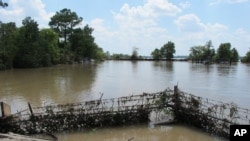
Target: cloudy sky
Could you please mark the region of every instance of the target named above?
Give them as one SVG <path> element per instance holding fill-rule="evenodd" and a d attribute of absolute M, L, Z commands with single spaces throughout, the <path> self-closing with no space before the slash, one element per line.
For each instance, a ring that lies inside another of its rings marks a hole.
<path fill-rule="evenodd" d="M 131 54 L 134 47 L 138 48 L 139 55 L 149 55 L 155 48 L 159 48 L 169 41 L 175 42 L 176 55 L 188 55 L 191 47 L 197 45 L 203 45 L 209 40 L 211 40 L 216 50 L 221 43 L 230 42 L 232 46 L 236 48 L 241 56 L 245 55 L 250 49 L 250 0 L 2 0 L 10 5 L 6 9 L 0 8 L 0 20 L 3 22 L 16 22 L 17 26 L 21 26 L 21 22 L 25 17 L 30 16 L 38 22 L 40 28 L 46 28 L 50 19 L 56 12 L 64 8 L 70 9 L 83 18 L 82 27 L 87 24 L 94 29 L 93 35 L 97 44 L 105 50 L 111 53 L 122 53 Z"/>

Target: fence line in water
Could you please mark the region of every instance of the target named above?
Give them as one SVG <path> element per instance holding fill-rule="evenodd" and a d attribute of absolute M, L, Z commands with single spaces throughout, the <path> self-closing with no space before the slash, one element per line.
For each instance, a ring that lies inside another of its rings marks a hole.
<path fill-rule="evenodd" d="M 69 104 L 51 105 L 40 107 L 31 107 L 28 109 L 17 113 L 12 116 L 15 122 L 10 123 L 20 132 L 34 133 L 39 132 L 55 132 L 67 130 L 82 129 L 94 126 L 108 126 L 126 124 L 130 124 L 148 121 L 148 116 L 150 112 L 154 111 L 158 114 L 161 114 L 173 117 L 174 121 L 187 124 L 198 127 L 207 132 L 221 136 L 229 137 L 229 126 L 232 124 L 250 124 L 250 113 L 249 109 L 240 108 L 235 103 L 226 103 L 206 98 L 199 97 L 179 90 L 176 86 L 174 90 L 168 89 L 164 91 L 156 93 L 144 93 L 140 95 L 134 95 L 109 99 L 100 99 Z M 50 128 L 47 126 L 53 126 Z"/>

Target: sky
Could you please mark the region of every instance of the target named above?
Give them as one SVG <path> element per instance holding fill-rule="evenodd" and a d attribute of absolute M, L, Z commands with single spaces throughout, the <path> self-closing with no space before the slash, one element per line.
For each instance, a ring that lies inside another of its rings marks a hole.
<path fill-rule="evenodd" d="M 144 56 L 149 56 L 155 48 L 160 48 L 169 41 L 174 42 L 176 51 L 175 55 L 189 55 L 191 46 L 205 45 L 207 41 L 212 40 L 214 50 L 218 48 L 220 44 L 230 42 L 232 47 L 236 48 L 242 57 L 250 50 L 250 0 L 2 0 L 10 5 L 5 8 L 0 8 L 0 21 L 5 22 L 15 22 L 17 26 L 21 26 L 24 18 L 29 16 L 39 23 L 39 29 L 47 28 L 51 17 L 58 11 L 67 8 L 74 12 L 76 12 L 78 16 L 83 18 L 83 22 L 79 26 L 83 27 L 87 24 L 94 29 L 93 34 L 95 41 L 105 52 L 108 51 L 112 54 L 115 53 L 132 54 L 133 49 L 137 48 L 138 54 Z"/>

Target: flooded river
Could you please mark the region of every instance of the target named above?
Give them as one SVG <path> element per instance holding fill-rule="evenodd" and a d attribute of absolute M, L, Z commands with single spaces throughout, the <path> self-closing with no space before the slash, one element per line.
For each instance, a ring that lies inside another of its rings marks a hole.
<path fill-rule="evenodd" d="M 92 130 L 84 132 L 80 132 L 64 134 L 58 134 L 57 137 L 58 135 L 60 141 L 70 141 L 68 140 L 81 141 L 85 140 L 88 141 L 126 141 L 130 139 L 132 140 L 130 141 L 220 141 L 223 139 L 212 137 L 199 131 L 183 126 L 162 126 L 150 127 L 146 125 L 138 125 L 136 126 L 131 126 L 115 128 L 97 129 Z"/>
<path fill-rule="evenodd" d="M 27 102 L 30 102 L 32 106 L 41 106 L 51 104 L 59 104 L 79 102 L 99 98 L 103 94 L 103 98 L 111 98 L 136 94 L 140 94 L 143 92 L 156 92 L 161 91 L 169 87 L 173 89 L 173 86 L 177 84 L 181 90 L 200 96 L 226 102 L 233 102 L 242 107 L 250 108 L 250 95 L 249 91 L 250 77 L 250 65 L 238 63 L 231 65 L 219 65 L 215 64 L 207 66 L 200 64 L 194 64 L 187 62 L 167 62 L 161 61 L 157 62 L 147 61 L 140 61 L 136 62 L 126 61 L 106 61 L 99 63 L 91 63 L 67 65 L 59 65 L 47 68 L 29 69 L 17 69 L 0 71 L 0 101 L 3 101 L 11 105 L 12 114 L 13 113 L 27 108 Z M 194 135 L 205 140 L 214 140 L 216 139 L 196 131 L 191 130 L 187 128 L 174 126 L 168 127 L 161 126 L 153 128 L 145 125 L 146 126 L 140 126 L 120 128 L 100 129 L 94 131 L 75 133 L 59 134 L 60 140 L 78 140 L 75 138 L 86 138 L 93 141 L 103 139 L 114 141 L 120 139 L 125 140 L 132 136 L 137 140 L 152 140 L 158 141 L 167 139 L 172 140 L 180 140 L 184 137 L 186 141 L 195 140 Z"/>

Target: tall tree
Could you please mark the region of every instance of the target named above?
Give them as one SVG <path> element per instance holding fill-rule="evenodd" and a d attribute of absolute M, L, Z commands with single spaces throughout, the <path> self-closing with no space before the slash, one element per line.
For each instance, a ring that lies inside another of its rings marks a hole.
<path fill-rule="evenodd" d="M 231 58 L 230 58 L 232 62 L 238 62 L 239 58 L 239 55 L 237 50 L 235 49 L 237 48 L 233 48 L 231 51 Z"/>
<path fill-rule="evenodd" d="M 206 56 L 206 51 L 205 53 L 206 48 L 203 46 L 193 46 L 192 48 L 191 46 L 189 57 L 193 60 L 197 60 L 195 61 L 200 60 L 205 60 Z"/>
<path fill-rule="evenodd" d="M 173 58 L 176 51 L 175 50 L 175 46 L 173 42 L 169 41 L 167 42 L 169 43 L 164 44 L 162 48 L 161 46 L 161 52 L 162 56 L 166 58 L 167 60 L 171 60 Z"/>
<path fill-rule="evenodd" d="M 197 46 L 191 47 L 189 57 L 193 60 L 191 61 L 202 62 L 206 62 L 204 63 L 209 64 L 212 60 L 212 59 L 215 54 L 215 50 L 211 47 L 213 47 L 212 42 L 210 39 L 205 45 L 201 46 Z"/>
<path fill-rule="evenodd" d="M 79 61 L 85 58 L 90 59 L 94 58 L 95 59 L 98 55 L 96 54 L 100 54 L 101 51 L 97 45 L 94 40 L 94 38 L 92 35 L 92 33 L 94 29 L 87 25 L 82 29 L 80 28 L 74 29 L 72 34 L 69 38 L 71 51 L 75 54 L 75 61 Z"/>
<path fill-rule="evenodd" d="M 231 57 L 231 44 L 229 43 L 221 43 L 217 51 L 217 59 L 220 61 L 230 61 Z"/>
<path fill-rule="evenodd" d="M 74 12 L 73 12 L 69 9 L 64 8 L 58 12 L 52 17 L 51 16 L 51 21 L 49 23 L 50 27 L 56 32 L 60 35 L 58 36 L 64 38 L 64 43 L 66 43 L 69 36 L 70 35 L 72 34 L 73 30 L 73 28 L 81 23 L 83 19 L 82 17 L 78 17 L 78 15 Z"/>
<path fill-rule="evenodd" d="M 95 58 L 93 57 L 97 54 L 95 54 L 98 48 L 98 46 L 94 41 L 94 37 L 92 36 L 92 32 L 95 30 L 87 25 L 83 28 L 84 38 L 84 45 L 83 45 L 85 49 L 85 51 L 83 55 L 84 57 L 91 58 Z"/>
<path fill-rule="evenodd" d="M 19 34 L 17 39 L 18 45 L 18 50 L 17 55 L 14 60 L 14 67 L 28 68 L 31 67 L 40 67 L 41 58 L 40 54 L 41 56 L 44 52 L 41 51 L 41 48 L 39 48 L 39 31 L 37 22 L 32 19 L 30 18 L 32 17 L 26 17 L 22 22 L 23 26 L 19 29 Z"/>
<path fill-rule="evenodd" d="M 212 42 L 210 39 L 205 45 L 204 47 L 205 47 L 204 51 L 204 55 L 206 60 L 207 61 L 211 62 L 212 60 L 212 58 L 215 54 L 215 50 L 211 48 L 213 47 Z"/>
<path fill-rule="evenodd" d="M 15 41 L 17 34 L 17 28 L 14 22 L 6 23 L 1 23 L 0 21 L 0 68 L 4 69 L 9 68 L 13 67 L 12 66 L 13 59 L 15 55 L 16 51 Z"/>
<path fill-rule="evenodd" d="M 60 58 L 60 51 L 57 43 L 58 39 L 59 38 L 57 33 L 56 33 L 51 29 L 42 29 L 39 33 L 40 38 L 40 42 L 43 43 L 43 47 L 45 48 L 46 54 L 44 56 L 44 64 L 46 67 L 46 64 L 49 65 L 52 63 L 53 64 L 57 64 L 59 62 Z"/>

